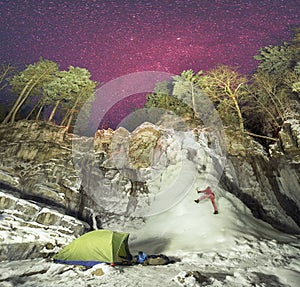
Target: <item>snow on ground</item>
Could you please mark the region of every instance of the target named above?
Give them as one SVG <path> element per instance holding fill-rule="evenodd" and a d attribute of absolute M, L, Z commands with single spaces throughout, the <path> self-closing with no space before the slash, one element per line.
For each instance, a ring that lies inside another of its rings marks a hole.
<path fill-rule="evenodd" d="M 170 257 L 174 262 L 164 266 L 146 266 L 138 265 L 132 266 L 102 267 L 105 274 L 101 276 L 91 275 L 91 269 L 85 270 L 79 267 L 57 264 L 45 259 L 26 260 L 11 262 L 1 262 L 0 267 L 0 286 L 30 286 L 39 287 L 58 286 L 62 287 L 67 286 L 79 287 L 84 286 L 118 286 L 123 287 L 128 286 L 231 286 L 258 286 L 262 287 L 283 286 L 299 287 L 300 277 L 300 237 L 285 234 L 275 230 L 267 224 L 254 218 L 246 207 L 232 195 L 216 190 L 220 211 L 219 215 L 213 215 L 212 204 L 208 201 L 196 205 L 193 201 L 195 193 L 191 192 L 176 206 L 167 212 L 151 217 L 145 225 L 139 230 L 132 230 L 129 245 L 133 255 L 140 249 L 152 254 L 163 253 Z M 193 276 L 186 276 L 189 271 L 197 271 L 207 279 L 200 285 Z"/>
<path fill-rule="evenodd" d="M 216 176 L 210 177 L 212 171 L 208 167 L 214 168 L 211 158 L 202 154 L 195 162 L 203 161 L 208 168 L 206 174 L 202 173 L 202 177 L 188 179 L 198 166 L 182 161 L 184 167 L 180 173 L 180 177 L 176 179 L 177 184 L 168 189 L 168 179 L 173 180 L 175 171 L 171 168 L 167 168 L 168 173 L 163 178 L 167 191 L 177 195 L 183 189 L 182 184 L 190 185 L 190 189 L 184 198 L 177 202 L 175 197 L 169 200 L 168 196 L 160 196 L 160 205 L 155 205 L 155 211 L 165 210 L 161 213 L 157 212 L 147 217 L 146 224 L 122 231 L 130 232 L 129 248 L 134 256 L 140 249 L 150 254 L 156 254 L 163 253 L 172 259 L 174 263 L 163 266 L 146 266 L 138 265 L 132 266 L 100 267 L 105 274 L 101 276 L 93 275 L 91 269 L 86 270 L 80 267 L 57 264 L 45 259 L 26 260 L 0 263 L 0 286 L 46 287 L 51 286 L 67 287 L 71 286 L 75 287 L 118 286 L 122 287 L 141 286 L 183 286 L 190 287 L 194 286 L 263 287 L 300 287 L 300 236 L 292 236 L 275 230 L 268 224 L 253 217 L 249 209 L 238 199 L 232 194 L 213 185 L 220 214 L 214 215 L 212 205 L 209 200 L 196 204 L 193 200 L 197 198 L 196 187 L 204 188 L 212 182 L 217 180 Z M 196 282 L 197 274 L 204 276 L 201 284 Z M 104 227 L 117 230 L 117 226 L 108 225 Z M 159 186 L 159 182 L 152 182 L 152 187 Z M 169 203 L 172 207 L 167 209 Z"/>
<path fill-rule="evenodd" d="M 241 239 L 236 241 L 235 246 L 222 252 L 190 252 L 179 251 L 175 253 L 177 262 L 164 266 L 141 266 L 143 265 L 115 267 L 106 266 L 104 275 L 100 276 L 91 275 L 91 269 L 85 270 L 79 267 L 57 264 L 43 260 L 45 259 L 18 262 L 2 263 L 0 267 L 0 286 L 37 286 L 41 287 L 56 286 L 64 287 L 71 286 L 77 287 L 86 286 L 118 286 L 123 287 L 128 286 L 228 286 L 232 287 L 239 286 L 299 286 L 299 274 L 300 270 L 299 261 L 299 247 L 291 244 L 279 243 L 274 240 L 253 240 Z M 197 271 L 208 278 L 203 285 L 197 284 L 190 278 L 191 285 L 183 275 L 190 271 Z M 180 275 L 185 279 L 186 285 L 177 282 Z"/>

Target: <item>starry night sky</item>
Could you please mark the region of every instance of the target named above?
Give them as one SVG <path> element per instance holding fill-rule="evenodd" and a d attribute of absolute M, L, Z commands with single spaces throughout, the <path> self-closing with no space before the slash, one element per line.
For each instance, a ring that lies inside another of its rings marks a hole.
<path fill-rule="evenodd" d="M 20 0 L 10 1 L 0 1 L 0 62 L 10 63 L 20 65 L 34 63 L 40 56 L 58 62 L 63 70 L 70 65 L 84 67 L 91 72 L 95 80 L 105 82 L 125 74 L 138 71 L 163 71 L 176 74 L 185 69 L 204 70 L 211 68 L 221 63 L 240 67 L 241 72 L 252 72 L 257 64 L 253 57 L 261 47 L 271 44 L 280 44 L 291 39 L 293 27 L 299 25 L 300 1 L 294 0 L 257 1 L 249 0 L 180 0 L 138 1 L 60 0 Z"/>
<path fill-rule="evenodd" d="M 191 68 L 195 71 L 211 69 L 219 64 L 225 64 L 238 67 L 242 73 L 250 73 L 255 70 L 257 63 L 252 57 L 258 53 L 258 49 L 271 44 L 277 45 L 290 40 L 293 34 L 291 28 L 299 26 L 300 0 L 171 0 L 135 1 L 121 0 L 117 1 L 83 0 L 12 0 L 0 1 L 0 63 L 10 63 L 20 67 L 37 61 L 41 57 L 55 61 L 64 69 L 71 65 L 87 68 L 92 74 L 93 79 L 103 83 L 129 73 L 140 71 L 160 71 L 178 74 L 183 70 Z"/>

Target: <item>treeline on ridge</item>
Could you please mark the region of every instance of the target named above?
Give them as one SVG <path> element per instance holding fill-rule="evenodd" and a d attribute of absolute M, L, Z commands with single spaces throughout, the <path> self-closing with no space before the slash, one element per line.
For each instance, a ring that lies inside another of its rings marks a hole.
<path fill-rule="evenodd" d="M 158 83 L 154 91 L 147 96 L 146 109 L 157 108 L 171 112 L 184 119 L 189 125 L 194 126 L 200 125 L 207 108 L 202 100 L 204 96 L 208 98 L 218 113 L 222 121 L 224 128 L 235 132 L 241 135 L 248 134 L 267 144 L 276 139 L 284 121 L 299 115 L 300 73 L 300 29 L 296 29 L 292 40 L 279 46 L 270 46 L 261 48 L 255 58 L 258 62 L 258 67 L 252 75 L 248 76 L 242 74 L 235 68 L 223 65 L 204 72 L 200 71 L 187 70 L 176 76 L 171 81 Z M 99 84 L 91 79 L 91 74 L 87 69 L 70 66 L 67 71 L 61 71 L 56 63 L 46 59 L 40 58 L 38 62 L 28 65 L 24 70 L 20 71 L 8 64 L 3 64 L 0 68 L 0 92 L 6 96 L 6 104 L 0 103 L 0 120 L 2 124 L 9 124 L 21 119 L 42 120 L 57 123 L 71 132 L 79 110 L 88 120 L 90 113 L 87 102 L 92 105 L 96 89 Z M 203 111 L 198 109 L 199 105 L 204 105 Z M 83 105 L 86 110 L 82 111 Z"/>

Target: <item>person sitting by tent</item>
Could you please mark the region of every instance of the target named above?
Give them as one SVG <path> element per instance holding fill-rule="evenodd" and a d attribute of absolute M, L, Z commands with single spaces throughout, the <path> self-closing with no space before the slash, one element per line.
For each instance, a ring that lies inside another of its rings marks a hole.
<path fill-rule="evenodd" d="M 141 264 L 145 266 L 148 265 L 165 265 L 170 263 L 171 262 L 169 258 L 165 255 L 161 254 L 157 255 L 150 254 L 152 255 L 147 255 L 147 254 L 141 251 L 139 251 L 138 255 L 133 259 L 132 263 L 139 264 Z"/>
<path fill-rule="evenodd" d="M 218 209 L 215 200 L 215 196 L 210 187 L 211 186 L 207 186 L 207 188 L 203 190 L 198 190 L 197 188 L 197 193 L 202 193 L 202 194 L 198 199 L 194 200 L 197 204 L 198 203 L 203 200 L 207 198 L 211 200 L 214 210 L 214 214 L 218 214 Z"/>
<path fill-rule="evenodd" d="M 148 255 L 144 252 L 143 251 L 139 251 L 137 256 L 136 257 L 136 263 L 141 264 L 147 263 L 146 262 L 147 258 L 148 260 Z"/>

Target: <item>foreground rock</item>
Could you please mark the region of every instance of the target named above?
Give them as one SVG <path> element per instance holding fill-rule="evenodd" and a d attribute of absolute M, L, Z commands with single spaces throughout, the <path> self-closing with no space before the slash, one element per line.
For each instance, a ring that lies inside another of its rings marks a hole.
<path fill-rule="evenodd" d="M 46 258 L 57 252 L 59 248 L 67 244 L 79 234 L 83 233 L 89 229 L 88 224 L 70 216 L 66 215 L 37 202 L 25 200 L 7 193 L 0 190 L 0 208 L 3 212 L 0 216 L 1 221 L 0 230 L 0 261 L 20 260 L 25 259 L 42 257 Z"/>

